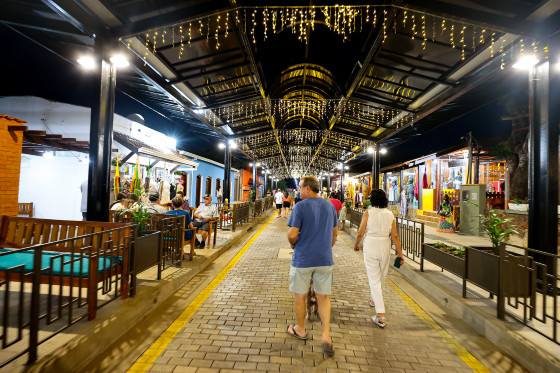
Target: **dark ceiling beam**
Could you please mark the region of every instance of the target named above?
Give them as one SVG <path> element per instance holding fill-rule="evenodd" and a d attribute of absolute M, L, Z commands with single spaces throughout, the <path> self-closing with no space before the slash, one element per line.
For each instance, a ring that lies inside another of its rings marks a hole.
<path fill-rule="evenodd" d="M 85 7 L 81 6 L 77 1 L 69 0 L 40 0 L 44 4 L 60 17 L 75 27 L 81 32 L 89 36 L 100 35 L 107 29 L 105 27 L 97 17 Z"/>
<path fill-rule="evenodd" d="M 233 103 L 242 101 L 251 98 L 260 98 L 256 92 L 248 92 L 248 93 L 226 100 L 218 100 L 218 102 L 214 104 L 208 105 L 207 105 L 206 109 L 215 109 L 221 107 L 225 107 L 232 106 Z"/>
<path fill-rule="evenodd" d="M 239 51 L 239 48 L 229 48 L 231 49 L 221 50 L 219 51 L 214 53 L 203 55 L 194 58 L 182 60 L 178 62 L 172 64 L 170 65 L 175 66 L 183 64 L 188 64 L 199 61 L 208 59 L 212 59 L 216 57 L 223 56 L 223 55 Z M 157 49 L 158 52 L 160 52 L 160 49 Z"/>
<path fill-rule="evenodd" d="M 402 69 L 392 66 L 376 62 L 374 62 L 370 65 L 374 66 L 387 69 L 393 71 L 402 73 L 406 75 L 417 77 L 417 78 L 432 82 L 449 86 L 455 85 L 454 83 L 446 81 L 447 80 L 432 77 L 422 74 L 415 73 L 415 72 Z"/>
<path fill-rule="evenodd" d="M 409 59 L 423 63 L 424 63 L 443 68 L 447 70 L 448 70 L 454 67 L 434 61 L 424 59 L 420 57 L 411 56 L 406 54 L 397 52 L 387 49 L 383 48 L 380 52 L 380 55 L 384 55 L 389 54 L 398 57 Z"/>
<path fill-rule="evenodd" d="M 418 92 L 424 92 L 424 90 L 412 86 L 408 86 L 402 83 L 394 82 L 392 82 L 388 80 L 376 77 L 369 75 L 368 75 L 363 78 L 365 79 L 369 79 L 396 86 L 406 89 L 411 89 Z M 361 84 L 361 87 L 368 88 L 372 88 L 365 85 Z"/>
<path fill-rule="evenodd" d="M 217 84 L 224 83 L 241 79 L 252 76 L 252 74 L 248 73 L 249 74 L 244 74 L 239 76 L 233 77 L 226 79 L 208 83 L 200 84 L 202 85 L 192 86 L 193 89 L 197 89 L 210 86 L 217 85 Z"/>
<path fill-rule="evenodd" d="M 228 95 L 229 96 L 231 91 L 238 91 L 234 93 L 240 94 L 239 93 L 249 90 L 247 89 L 253 89 L 252 85 L 243 85 L 245 86 L 241 86 L 223 90 L 215 92 L 213 92 L 203 95 L 200 96 L 203 98 L 215 98 L 212 100 L 220 100 L 216 98 L 215 97 L 224 95 Z"/>
<path fill-rule="evenodd" d="M 404 111 L 409 112 L 413 112 L 405 106 L 396 104 L 392 102 L 381 100 L 374 97 L 370 97 L 371 92 L 368 91 L 367 93 L 360 89 L 358 92 L 364 92 L 362 93 L 355 93 L 353 97 L 354 98 L 360 99 L 366 101 L 377 103 L 377 104 L 385 106 L 391 109 L 403 110 Z"/>
<path fill-rule="evenodd" d="M 255 128 L 261 128 L 266 125 L 266 126 L 270 126 L 270 123 L 266 120 L 262 121 L 253 123 L 249 123 L 249 124 L 232 127 L 230 126 L 231 130 L 235 132 L 244 131 Z"/>
<path fill-rule="evenodd" d="M 182 75 L 183 74 L 192 71 L 201 70 L 205 70 L 210 67 L 227 64 L 231 62 L 231 61 L 239 58 L 244 56 L 240 53 L 238 53 L 230 57 L 229 55 L 226 59 L 214 60 L 211 62 L 205 62 L 204 65 L 200 66 L 194 66 L 178 69 L 176 69 L 177 72 Z M 174 66 L 175 67 L 182 64 L 181 63 L 177 63 L 172 65 Z"/>
<path fill-rule="evenodd" d="M 426 117 L 450 102 L 458 98 L 491 77 L 495 73 L 501 71 L 501 61 L 498 57 L 487 62 L 470 75 L 464 82 L 454 87 L 448 89 L 433 99 L 420 110 L 416 114 L 413 121 L 409 122 L 397 129 L 389 130 L 383 133 L 380 141 L 383 141 L 408 128 L 415 123 Z"/>
<path fill-rule="evenodd" d="M 368 135 L 364 133 L 365 134 L 360 133 L 350 132 L 338 127 L 334 127 L 331 131 L 337 133 L 353 137 L 364 140 L 368 140 L 369 139 Z M 367 131 L 366 129 L 363 130 Z"/>
<path fill-rule="evenodd" d="M 246 66 L 249 64 L 245 61 L 243 62 L 225 66 L 211 70 L 206 71 L 186 76 L 182 76 L 171 81 L 170 84 L 174 84 L 182 82 L 184 82 L 191 79 L 200 77 L 232 69 L 239 67 Z"/>
<path fill-rule="evenodd" d="M 135 21 L 118 27 L 114 27 L 111 31 L 113 35 L 116 39 L 122 38 L 124 39 L 132 36 L 141 35 L 154 29 L 166 26 L 178 25 L 187 22 L 196 20 L 202 18 L 210 17 L 223 12 L 230 8 L 223 8 L 223 1 L 215 0 L 202 3 L 198 2 L 195 6 L 186 7 L 151 17 Z"/>
<path fill-rule="evenodd" d="M 263 128 L 265 129 L 261 129 L 254 131 L 237 134 L 235 134 L 230 138 L 240 138 L 253 135 L 273 131 L 269 128 Z"/>
<path fill-rule="evenodd" d="M 8 9 L 4 9 L 0 15 L 0 22 L 6 24 L 19 27 L 33 29 L 45 32 L 69 36 L 76 37 L 89 37 L 80 32 L 80 30 L 71 24 L 65 21 L 59 21 L 44 17 L 40 17 L 33 14 L 25 13 L 22 11 L 15 11 L 9 8 Z"/>

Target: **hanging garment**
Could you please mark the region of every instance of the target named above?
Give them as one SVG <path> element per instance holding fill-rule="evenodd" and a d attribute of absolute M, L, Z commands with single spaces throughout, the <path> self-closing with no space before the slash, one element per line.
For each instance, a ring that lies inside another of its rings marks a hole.
<path fill-rule="evenodd" d="M 168 181 L 166 180 L 164 180 L 160 183 L 162 184 L 161 189 L 160 200 L 163 201 L 169 201 L 170 199 L 170 185 Z"/>
<path fill-rule="evenodd" d="M 406 218 L 407 214 L 407 197 L 406 192 L 403 187 L 403 190 L 401 194 L 400 209 L 400 213 L 403 218 Z"/>
<path fill-rule="evenodd" d="M 424 173 L 423 178 L 423 189 L 425 189 L 429 188 L 428 180 L 427 175 L 428 174 Z"/>

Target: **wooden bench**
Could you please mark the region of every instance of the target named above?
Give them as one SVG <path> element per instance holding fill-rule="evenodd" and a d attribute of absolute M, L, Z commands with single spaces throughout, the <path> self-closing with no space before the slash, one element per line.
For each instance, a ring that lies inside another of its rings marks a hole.
<path fill-rule="evenodd" d="M 75 263 L 87 259 L 87 268 L 78 275 L 72 273 L 68 275 L 63 274 L 65 264 L 61 264 L 60 273 L 55 275 L 44 272 L 41 276 L 41 283 L 55 285 L 74 286 L 88 289 L 88 320 L 94 319 L 97 302 L 98 283 L 106 281 L 114 276 L 120 277 L 120 292 L 123 299 L 128 296 L 129 288 L 129 268 L 132 229 L 121 229 L 114 235 L 115 229 L 130 227 L 131 224 L 81 221 L 73 221 L 42 219 L 8 216 L 0 216 L 0 248 L 17 249 L 28 248 L 33 251 L 35 246 L 41 245 L 42 255 L 46 252 L 65 253 L 71 253 L 70 272 L 73 272 Z M 22 277 L 21 273 L 2 270 L 0 274 L 0 280 L 20 281 Z M 33 278 L 26 276 L 23 282 L 32 282 Z M 0 261 L 7 258 L 10 254 L 0 256 Z M 111 262 L 108 269 L 105 265 L 106 261 Z M 100 273 L 99 266 L 101 260 L 102 273 Z M 54 272 L 54 267 L 49 269 Z"/>
<path fill-rule="evenodd" d="M 18 203 L 18 216 L 23 215 L 25 215 L 31 218 L 33 217 L 33 202 L 29 203 Z"/>
<path fill-rule="evenodd" d="M 214 236 L 213 241 L 213 245 L 215 248 L 216 242 L 217 230 L 219 221 L 219 217 L 214 220 L 208 221 L 209 225 L 209 233 L 207 237 L 206 248 L 210 248 L 210 242 L 212 239 L 212 235 Z M 191 220 L 194 221 L 194 213 L 198 209 L 194 207 L 190 207 L 190 210 Z M 195 229 L 193 237 L 194 236 L 196 236 L 196 233 L 202 232 L 202 228 L 197 228 L 199 229 Z"/>

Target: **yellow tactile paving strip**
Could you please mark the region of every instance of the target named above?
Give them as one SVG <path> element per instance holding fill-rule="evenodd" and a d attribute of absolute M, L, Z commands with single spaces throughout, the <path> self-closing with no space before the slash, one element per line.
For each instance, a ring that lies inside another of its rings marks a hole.
<path fill-rule="evenodd" d="M 219 274 L 214 279 L 195 299 L 154 343 L 153 345 L 149 347 L 128 371 L 132 373 L 146 372 L 157 358 L 162 354 L 166 347 L 186 324 L 216 287 L 218 286 L 247 250 L 272 220 L 275 216 L 274 214 L 253 236 Z"/>
<path fill-rule="evenodd" d="M 448 347 L 452 350 L 471 368 L 476 372 L 488 372 L 490 371 L 472 355 L 456 340 L 448 333 L 438 325 L 436 321 L 432 318 L 424 311 L 394 283 L 387 278 L 386 283 L 393 292 L 398 295 L 413 312 L 429 327 L 445 342 Z"/>

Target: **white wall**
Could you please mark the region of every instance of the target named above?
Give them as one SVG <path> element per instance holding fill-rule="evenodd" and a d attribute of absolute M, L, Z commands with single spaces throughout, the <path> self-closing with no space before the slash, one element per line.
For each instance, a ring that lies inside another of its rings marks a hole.
<path fill-rule="evenodd" d="M 68 220 L 82 220 L 82 215 L 80 211 L 81 201 L 80 187 L 82 182 L 87 179 L 88 169 L 88 164 L 80 161 L 69 152 L 57 152 L 54 158 L 49 160 L 38 156 L 22 155 L 22 159 L 20 175 L 19 202 L 23 203 L 34 202 L 34 217 L 39 218 Z"/>

